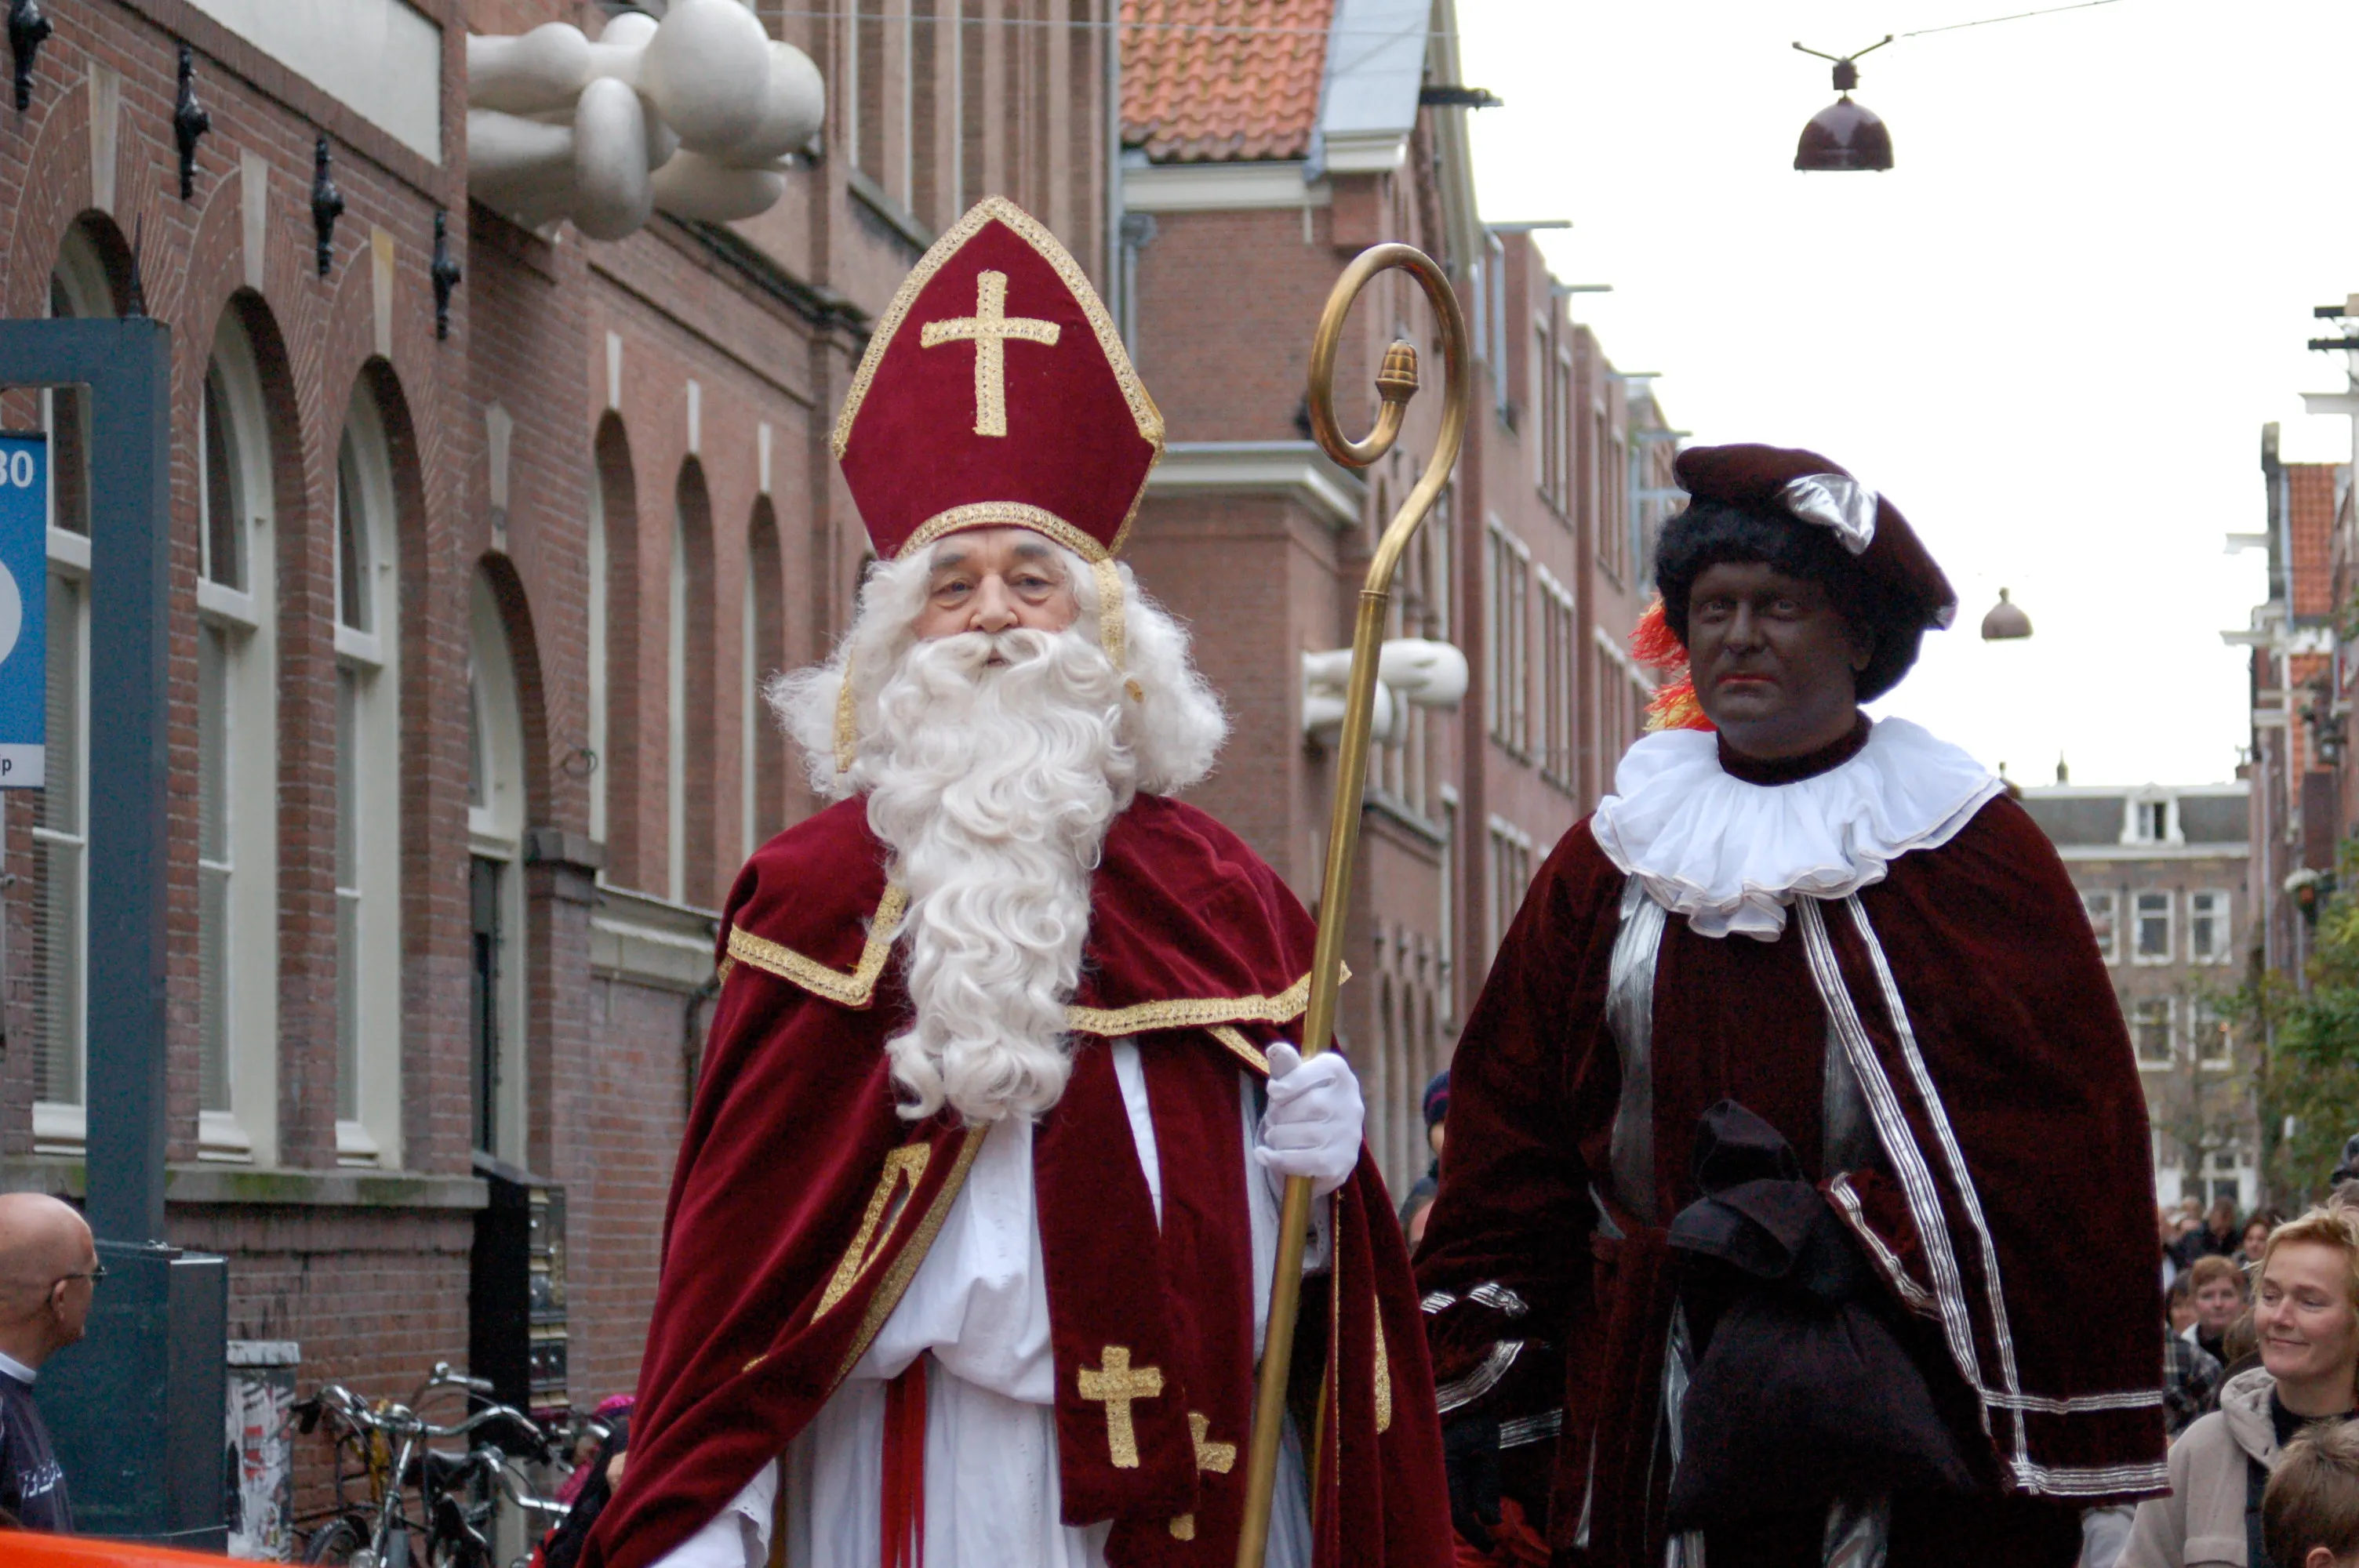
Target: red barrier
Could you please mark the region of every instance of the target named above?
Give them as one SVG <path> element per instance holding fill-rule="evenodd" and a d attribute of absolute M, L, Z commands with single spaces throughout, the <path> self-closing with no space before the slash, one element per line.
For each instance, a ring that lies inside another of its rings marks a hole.
<path fill-rule="evenodd" d="M 60 1536 L 31 1531 L 0 1530 L 0 1564 L 6 1568 L 218 1568 L 227 1558 L 134 1542 L 114 1541 L 96 1538 Z"/>

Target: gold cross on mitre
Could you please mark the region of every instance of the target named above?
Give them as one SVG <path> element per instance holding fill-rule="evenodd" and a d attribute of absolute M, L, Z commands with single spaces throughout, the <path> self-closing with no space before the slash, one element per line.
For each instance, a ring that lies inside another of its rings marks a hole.
<path fill-rule="evenodd" d="M 1060 336 L 1060 325 L 1046 319 L 1006 317 L 1007 275 L 986 269 L 978 275 L 978 300 L 974 316 L 940 319 L 923 324 L 919 346 L 928 349 L 948 342 L 973 341 L 975 346 L 975 435 L 1004 438 L 1008 434 L 1005 391 L 1006 343 L 1012 340 L 1055 346 Z"/>
<path fill-rule="evenodd" d="M 1130 1406 L 1133 1400 L 1160 1396 L 1164 1380 L 1158 1367 L 1132 1368 L 1127 1346 L 1106 1346 L 1103 1353 L 1100 1369 L 1078 1368 L 1078 1392 L 1082 1399 L 1104 1403 L 1112 1463 L 1114 1467 L 1136 1468 L 1141 1464 Z"/>

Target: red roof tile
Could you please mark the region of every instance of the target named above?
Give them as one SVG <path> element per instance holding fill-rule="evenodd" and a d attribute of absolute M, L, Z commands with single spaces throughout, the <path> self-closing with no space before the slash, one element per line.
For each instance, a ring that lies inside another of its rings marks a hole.
<path fill-rule="evenodd" d="M 1328 34 L 1335 0 L 1123 0 L 1122 109 L 1124 140 L 1159 162 L 1296 158 L 1306 156 L 1318 113 Z"/>
<path fill-rule="evenodd" d="M 2286 463 L 2290 506 L 2289 533 L 2294 554 L 2292 612 L 2298 616 L 2323 615 L 2333 610 L 2330 557 L 2336 501 L 2335 486 L 2341 465 L 2330 463 Z"/>

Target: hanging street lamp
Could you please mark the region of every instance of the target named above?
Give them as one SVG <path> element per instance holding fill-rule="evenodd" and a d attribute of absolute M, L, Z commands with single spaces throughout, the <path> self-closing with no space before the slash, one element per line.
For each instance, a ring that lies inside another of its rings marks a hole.
<path fill-rule="evenodd" d="M 2012 601 L 2007 588 L 1999 589 L 1999 600 L 1984 616 L 1981 624 L 1980 634 L 1984 640 L 1990 642 L 2027 638 L 2032 635 L 2033 628 L 2027 614 Z"/>
<path fill-rule="evenodd" d="M 1889 170 L 1894 165 L 1890 133 L 1877 115 L 1848 96 L 1859 81 L 1855 59 L 1893 41 L 1889 34 L 1875 44 L 1843 58 L 1828 55 L 1795 41 L 1794 49 L 1832 62 L 1832 83 L 1842 96 L 1812 117 L 1801 131 L 1794 163 L 1795 169 L 1805 171 Z"/>

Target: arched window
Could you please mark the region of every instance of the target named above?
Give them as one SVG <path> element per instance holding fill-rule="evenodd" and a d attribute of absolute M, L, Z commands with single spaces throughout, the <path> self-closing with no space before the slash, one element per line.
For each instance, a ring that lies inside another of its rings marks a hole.
<path fill-rule="evenodd" d="M 589 837 L 603 845 L 608 838 L 609 723 L 609 566 L 603 475 L 593 469 L 588 488 L 585 547 L 587 572 L 586 619 L 587 712 L 585 743 L 594 760 L 587 784 Z"/>
<path fill-rule="evenodd" d="M 590 523 L 590 746 L 599 760 L 590 780 L 591 837 L 606 846 L 604 877 L 621 885 L 648 888 L 658 869 L 643 862 L 640 816 L 644 798 L 643 731 L 640 724 L 641 656 L 636 483 L 627 438 L 620 418 L 610 412 L 601 421 L 594 438 Z"/>
<path fill-rule="evenodd" d="M 471 587 L 469 840 L 471 854 L 471 948 L 470 1079 L 473 1147 L 496 1158 L 523 1164 L 527 1136 L 525 970 L 527 952 L 522 856 L 527 811 L 521 708 L 511 650 L 496 596 L 488 578 L 479 570 Z"/>
<path fill-rule="evenodd" d="M 767 496 L 756 503 L 748 535 L 748 568 L 745 574 L 741 622 L 741 778 L 744 853 L 747 856 L 785 827 L 787 743 L 761 698 L 761 683 L 785 666 L 784 588 L 782 554 L 775 516 Z"/>
<path fill-rule="evenodd" d="M 401 942 L 400 937 L 399 644 L 396 506 L 391 460 L 381 416 L 368 387 L 356 388 L 338 447 L 333 543 L 336 686 L 334 884 L 337 990 L 337 1153 L 341 1164 L 399 1166 L 400 1159 Z"/>
<path fill-rule="evenodd" d="M 199 1090 L 201 1158 L 275 1163 L 277 1079 L 277 668 L 274 562 L 270 545 L 272 472 L 267 418 L 250 343 L 233 316 L 223 316 L 201 388 L 196 427 L 199 568 L 193 588 L 197 613 Z"/>
<path fill-rule="evenodd" d="M 87 948 L 89 623 L 91 559 L 88 505 L 89 402 L 81 388 L 55 388 L 44 395 L 44 416 L 51 440 L 47 598 L 46 781 L 31 832 L 34 915 L 34 1137 L 37 1151 L 80 1153 L 83 1143 Z M 111 279 L 97 244 L 88 232 L 77 225 L 66 235 L 50 281 L 50 314 L 59 318 L 97 318 L 116 313 Z"/>
<path fill-rule="evenodd" d="M 669 583 L 668 669 L 667 806 L 669 854 L 667 896 L 675 903 L 715 904 L 713 760 L 716 647 L 714 643 L 711 505 L 701 466 L 693 457 L 683 465 L 677 487 Z"/>

